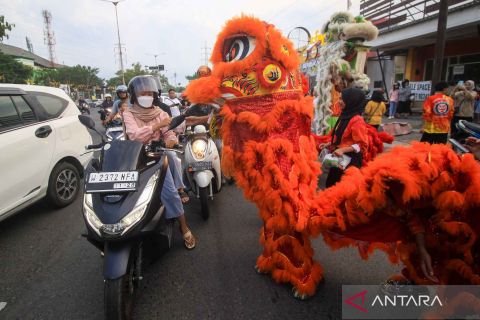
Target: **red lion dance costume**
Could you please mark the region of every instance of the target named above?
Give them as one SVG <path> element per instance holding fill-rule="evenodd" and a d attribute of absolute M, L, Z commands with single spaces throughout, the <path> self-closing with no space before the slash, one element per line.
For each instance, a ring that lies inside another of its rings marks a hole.
<path fill-rule="evenodd" d="M 391 262 L 401 260 L 405 265 L 404 275 L 417 283 L 428 283 L 419 271 L 413 238 L 414 233 L 423 232 L 441 282 L 480 283 L 479 271 L 474 258 L 477 222 L 473 215 L 480 204 L 480 183 L 479 166 L 470 155 L 460 158 L 448 147 L 417 144 L 410 148 L 396 148 L 392 152 L 378 157 L 361 170 L 354 168 L 349 169 L 340 183 L 324 191 L 317 191 L 317 179 L 321 172 L 317 157 L 316 142 L 310 131 L 313 108 L 311 97 L 304 97 L 297 55 L 290 42 L 272 25 L 251 17 L 242 16 L 229 21 L 218 37 L 211 58 L 213 65 L 212 75 L 193 81 L 186 90 L 187 98 L 194 103 L 211 103 L 220 98 L 227 100 L 222 109 L 223 167 L 226 173 L 234 176 L 247 198 L 256 204 L 264 224 L 259 236 L 264 249 L 255 266 L 259 272 L 270 273 L 276 281 L 292 283 L 295 297 L 303 298 L 314 294 L 324 274 L 320 264 L 314 261 L 310 238 L 321 233 L 331 247 L 357 246 L 364 259 L 373 249 L 381 249 L 389 253 Z"/>

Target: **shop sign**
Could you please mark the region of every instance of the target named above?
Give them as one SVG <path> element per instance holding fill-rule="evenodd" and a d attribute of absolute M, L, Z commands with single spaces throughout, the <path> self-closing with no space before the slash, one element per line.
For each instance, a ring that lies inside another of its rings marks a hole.
<path fill-rule="evenodd" d="M 462 75 L 464 74 L 465 66 L 463 65 L 455 65 L 457 66 L 453 66 L 453 75 Z"/>
<path fill-rule="evenodd" d="M 424 101 L 430 95 L 431 91 L 432 85 L 431 81 L 423 81 L 421 82 L 410 82 L 411 91 L 415 96 L 414 100 L 417 101 Z"/>

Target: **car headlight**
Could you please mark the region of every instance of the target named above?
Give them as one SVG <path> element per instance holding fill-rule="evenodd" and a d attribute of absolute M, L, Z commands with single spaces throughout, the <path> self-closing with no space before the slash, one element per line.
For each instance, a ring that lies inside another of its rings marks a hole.
<path fill-rule="evenodd" d="M 109 235 L 123 235 L 137 223 L 138 223 L 143 216 L 153 195 L 154 189 L 160 173 L 158 169 L 149 179 L 145 187 L 131 212 L 126 215 L 121 221 L 115 224 L 103 224 L 98 218 L 94 212 L 92 206 L 92 199 L 91 194 L 85 194 L 84 199 L 85 216 L 90 225 L 99 236 L 102 233 Z"/>
<path fill-rule="evenodd" d="M 200 160 L 204 159 L 206 154 L 207 148 L 207 143 L 205 140 L 201 139 L 196 139 L 192 144 L 192 152 L 195 158 L 199 160 Z"/>

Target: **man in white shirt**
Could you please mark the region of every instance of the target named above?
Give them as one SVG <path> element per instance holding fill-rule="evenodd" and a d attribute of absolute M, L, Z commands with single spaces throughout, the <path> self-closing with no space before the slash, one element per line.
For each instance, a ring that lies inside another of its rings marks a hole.
<path fill-rule="evenodd" d="M 172 117 L 175 117 L 181 114 L 180 113 L 181 102 L 177 97 L 176 91 L 174 89 L 170 89 L 168 92 L 168 97 L 164 99 L 164 103 L 169 106 L 172 114 Z"/>

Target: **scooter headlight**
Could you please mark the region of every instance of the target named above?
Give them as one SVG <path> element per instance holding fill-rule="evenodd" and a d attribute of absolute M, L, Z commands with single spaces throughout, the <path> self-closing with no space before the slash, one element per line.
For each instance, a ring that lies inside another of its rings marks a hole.
<path fill-rule="evenodd" d="M 92 198 L 91 194 L 85 194 L 84 199 L 84 210 L 86 219 L 89 224 L 100 237 L 101 233 L 112 236 L 125 234 L 130 229 L 137 223 L 138 223 L 143 216 L 153 195 L 154 189 L 161 170 L 157 170 L 149 179 L 145 187 L 135 205 L 133 210 L 124 217 L 119 223 L 113 224 L 103 224 L 98 218 L 93 211 Z"/>
<path fill-rule="evenodd" d="M 196 139 L 192 144 L 192 152 L 195 158 L 199 160 L 200 160 L 204 159 L 206 154 L 207 148 L 207 143 L 205 140 L 201 139 Z"/>
<path fill-rule="evenodd" d="M 84 200 L 83 205 L 84 211 L 84 215 L 87 221 L 87 222 L 98 235 L 100 235 L 100 229 L 103 225 L 99 218 L 96 215 L 93 210 L 92 198 L 92 194 L 84 194 Z"/>
<path fill-rule="evenodd" d="M 117 231 L 117 232 L 121 231 L 122 236 L 137 223 L 138 223 L 145 213 L 149 203 L 153 195 L 154 189 L 160 173 L 160 170 L 157 170 L 149 179 L 145 187 L 135 205 L 134 209 L 121 220 L 117 225 L 121 225 L 122 229 Z"/>

